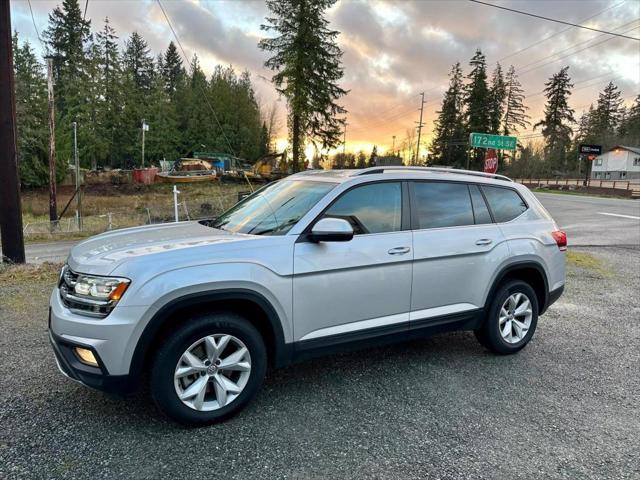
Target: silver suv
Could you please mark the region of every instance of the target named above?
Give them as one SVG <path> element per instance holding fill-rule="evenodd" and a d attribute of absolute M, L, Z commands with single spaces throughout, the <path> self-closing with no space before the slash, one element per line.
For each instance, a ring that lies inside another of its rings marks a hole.
<path fill-rule="evenodd" d="M 156 404 L 167 415 L 187 424 L 204 424 L 224 419 L 240 411 L 256 394 L 269 366 L 278 367 L 322 353 L 456 330 L 473 330 L 481 345 L 499 354 L 516 353 L 531 340 L 539 317 L 562 293 L 565 281 L 566 236 L 528 189 L 505 177 L 466 171 L 422 168 L 376 167 L 362 170 L 302 172 L 263 187 L 216 219 L 126 229 L 98 235 L 79 244 L 72 250 L 50 299 L 49 332 L 60 370 L 69 377 L 97 389 L 126 392 L 149 380 Z"/>

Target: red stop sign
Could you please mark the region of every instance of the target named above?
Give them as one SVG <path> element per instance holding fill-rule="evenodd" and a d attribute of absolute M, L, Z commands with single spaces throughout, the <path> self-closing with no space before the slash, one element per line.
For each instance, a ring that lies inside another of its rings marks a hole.
<path fill-rule="evenodd" d="M 498 166 L 498 158 L 497 153 L 495 149 L 488 149 L 485 156 L 484 169 L 484 173 L 492 173 L 490 174 L 496 173 Z"/>

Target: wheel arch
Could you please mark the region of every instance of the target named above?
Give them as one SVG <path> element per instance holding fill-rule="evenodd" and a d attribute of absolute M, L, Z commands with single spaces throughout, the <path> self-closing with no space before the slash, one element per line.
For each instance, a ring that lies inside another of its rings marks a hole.
<path fill-rule="evenodd" d="M 539 262 L 533 261 L 521 261 L 504 266 L 497 274 L 494 279 L 485 300 L 485 308 L 488 308 L 500 285 L 507 280 L 511 279 L 524 281 L 530 285 L 535 292 L 538 303 L 540 316 L 544 313 L 549 303 L 549 289 L 548 278 L 545 269 Z"/>
<path fill-rule="evenodd" d="M 184 321 L 184 317 L 206 311 L 224 310 L 243 314 L 258 330 L 264 339 L 270 363 L 276 367 L 284 366 L 290 362 L 291 353 L 286 343 L 280 318 L 273 306 L 264 296 L 257 292 L 245 289 L 230 289 L 224 290 L 188 294 L 172 300 L 159 309 L 146 325 L 140 337 L 133 354 L 130 369 L 130 375 L 139 376 L 152 358 L 154 352 L 166 334 L 177 328 Z"/>

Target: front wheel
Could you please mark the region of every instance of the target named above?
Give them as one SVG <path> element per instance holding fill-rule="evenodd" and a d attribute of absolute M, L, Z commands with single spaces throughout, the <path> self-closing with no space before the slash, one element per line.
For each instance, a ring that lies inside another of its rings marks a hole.
<path fill-rule="evenodd" d="M 525 347 L 532 337 L 536 329 L 538 317 L 538 304 L 536 294 L 530 285 L 523 281 L 513 280 L 501 285 L 489 308 L 486 319 L 480 328 L 474 333 L 481 344 L 496 353 L 501 354 L 510 354 L 515 353 Z"/>
<path fill-rule="evenodd" d="M 185 322 L 184 327 L 173 333 L 158 350 L 151 375 L 151 392 L 156 403 L 164 414 L 184 424 L 197 425 L 213 423 L 227 418 L 239 412 L 257 393 L 265 376 L 267 359 L 266 350 L 260 334 L 246 319 L 233 313 L 218 313 L 199 316 Z"/>

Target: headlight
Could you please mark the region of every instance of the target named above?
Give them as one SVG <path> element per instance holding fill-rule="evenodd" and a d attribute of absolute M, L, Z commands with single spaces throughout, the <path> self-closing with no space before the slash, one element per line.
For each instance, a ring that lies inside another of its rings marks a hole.
<path fill-rule="evenodd" d="M 120 278 L 94 277 L 80 274 L 77 278 L 74 289 L 75 294 L 103 300 L 119 300 L 129 284 L 128 280 Z"/>
<path fill-rule="evenodd" d="M 93 316 L 103 317 L 108 315 L 122 297 L 131 282 L 127 278 L 93 276 L 84 274 L 76 274 L 66 264 L 61 273 L 61 277 L 59 286 L 61 299 L 66 306 L 77 313 L 87 314 Z"/>

